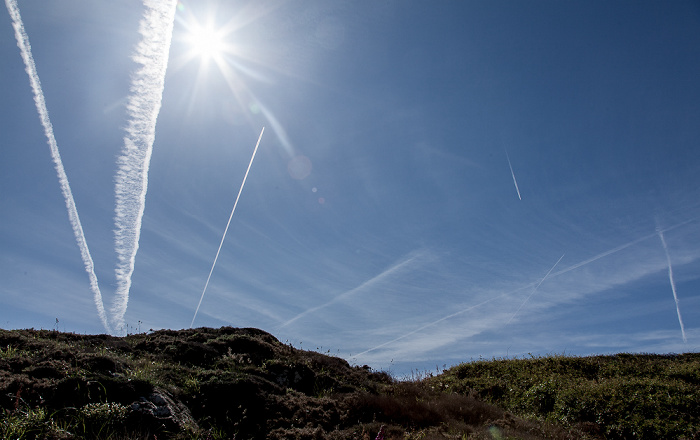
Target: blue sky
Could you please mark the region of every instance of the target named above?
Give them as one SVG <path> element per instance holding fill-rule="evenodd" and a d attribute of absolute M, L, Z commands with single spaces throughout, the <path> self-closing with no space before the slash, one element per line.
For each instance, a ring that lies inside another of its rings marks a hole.
<path fill-rule="evenodd" d="M 557 353 L 582 355 L 623 352 L 689 352 L 700 347 L 700 6 L 697 2 L 419 1 L 306 1 L 178 1 L 148 177 L 146 203 L 124 321 L 131 331 L 189 327 L 261 128 L 265 131 L 194 326 L 258 327 L 305 349 L 316 349 L 398 374 L 482 358 Z M 107 308 L 115 295 L 115 175 L 129 117 L 126 110 L 144 6 L 138 1 L 18 1 L 54 132 Z M 0 27 L 0 312 L 0 328 L 51 328 L 82 333 L 105 333 L 76 242 L 8 12 L 3 11 Z M 221 52 L 210 59 L 192 50 L 191 35 L 197 24 L 219 30 Z"/>

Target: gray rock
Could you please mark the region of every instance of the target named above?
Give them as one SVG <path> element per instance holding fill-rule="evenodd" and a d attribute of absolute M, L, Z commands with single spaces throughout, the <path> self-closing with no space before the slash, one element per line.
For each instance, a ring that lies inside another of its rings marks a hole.
<path fill-rule="evenodd" d="M 173 398 L 171 394 L 162 389 L 154 388 L 152 393 L 146 397 L 141 397 L 139 401 L 133 402 L 130 406 L 132 413 L 132 418 L 137 418 L 139 423 L 150 430 L 159 430 L 164 429 L 168 431 L 198 431 L 197 425 L 189 410 L 185 405 Z"/>

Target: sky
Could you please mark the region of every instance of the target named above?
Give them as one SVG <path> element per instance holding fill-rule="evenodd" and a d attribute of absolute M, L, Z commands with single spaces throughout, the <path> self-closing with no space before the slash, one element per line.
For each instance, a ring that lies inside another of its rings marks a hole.
<path fill-rule="evenodd" d="M 61 0 L 5 0 L 0 27 L 0 329 L 39 328 L 90 334 L 122 334 L 169 328 L 234 326 L 259 328 L 296 347 L 327 353 L 397 375 L 437 370 L 474 359 L 530 356 L 698 352 L 700 339 L 700 4 L 695 1 L 355 1 L 176 1 L 168 2 Z M 16 1 L 41 88 L 32 87 L 9 8 Z M 80 229 L 66 207 L 67 193 L 74 201 Z M 56 148 L 47 138 L 46 121 L 50 121 Z M 48 117 L 40 120 L 39 94 Z M 59 152 L 65 178 L 55 167 Z M 158 25 L 144 28 L 140 23 L 150 18 Z"/>

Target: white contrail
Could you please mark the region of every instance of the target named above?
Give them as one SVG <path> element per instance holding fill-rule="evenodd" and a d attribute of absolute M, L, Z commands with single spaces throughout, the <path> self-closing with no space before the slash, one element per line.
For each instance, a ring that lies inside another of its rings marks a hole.
<path fill-rule="evenodd" d="M 25 65 L 25 69 L 29 77 L 31 87 L 33 91 L 35 104 L 48 142 L 60 185 L 66 205 L 69 218 L 84 265 L 90 281 L 90 285 L 99 316 L 107 332 L 111 332 L 94 268 L 94 264 L 90 254 L 69 183 L 61 158 L 50 120 L 39 78 L 31 51 L 31 46 L 22 21 L 16 0 L 5 0 L 6 6 L 11 17 L 18 46 Z"/>
<path fill-rule="evenodd" d="M 652 233 L 604 252 L 554 273 L 552 276 L 555 277 L 574 270 L 598 260 L 614 253 L 615 253 L 652 238 L 659 233 Z M 696 218 L 693 218 L 660 231 L 664 232 L 672 230 L 685 225 L 696 220 Z"/>
<path fill-rule="evenodd" d="M 537 290 L 543 282 L 547 279 L 550 274 L 563 258 L 565 254 L 563 254 L 558 260 L 550 269 L 547 273 L 533 289 L 526 299 L 522 302 L 518 308 L 508 321 L 504 324 L 507 326 L 513 319 L 525 304 L 532 296 Z"/>
<path fill-rule="evenodd" d="M 433 326 L 474 309 L 503 297 L 513 294 L 524 289 L 536 285 L 532 283 L 526 286 L 494 296 L 479 303 L 445 316 L 437 320 L 428 323 L 396 338 L 368 349 L 356 355 L 359 356 L 391 344 Z M 554 273 L 547 276 L 551 277 L 555 277 L 574 270 L 617 252 L 623 250 L 643 241 L 647 240 L 658 234 L 654 233 L 637 239 L 604 252 Z M 660 231 L 663 232 L 668 231 L 682 226 L 696 220 L 696 217 Z"/>
<path fill-rule="evenodd" d="M 399 341 L 430 327 L 434 326 L 442 322 L 474 309 L 503 297 L 508 296 L 532 286 L 535 286 L 535 290 L 549 275 L 563 257 L 563 255 L 538 284 L 532 283 L 526 286 L 507 292 L 494 296 L 479 303 L 458 311 L 426 324 L 420 327 L 402 335 L 394 339 L 378 345 L 355 355 L 357 356 L 362 355 Z"/>
<path fill-rule="evenodd" d="M 379 282 L 397 272 L 408 265 L 419 257 L 419 254 L 415 254 L 394 265 L 356 287 L 340 294 L 329 301 L 325 303 L 315 306 L 300 313 L 285 322 L 278 327 L 280 329 L 285 327 L 295 322 L 301 318 L 309 314 L 329 306 L 371 286 Z"/>
<path fill-rule="evenodd" d="M 256 144 L 250 161 L 235 201 L 220 243 L 202 293 L 198 304 L 189 327 L 192 328 L 193 325 L 199 310 L 215 266 L 221 250 L 229 227 L 248 175 L 260 143 L 265 128 L 263 127 Z"/>
<path fill-rule="evenodd" d="M 687 340 L 683 322 L 679 305 L 679 300 L 677 294 L 672 268 L 670 256 L 666 242 L 663 233 L 662 229 L 657 229 L 657 232 L 660 239 L 666 256 L 668 268 L 669 279 L 672 290 L 673 296 L 675 301 L 678 319 L 682 335 L 683 342 L 687 344 Z"/>
<path fill-rule="evenodd" d="M 521 200 L 522 200 L 521 196 L 517 182 L 512 166 L 507 150 L 505 150 L 507 159 L 512 176 L 516 191 L 520 201 Z"/>
<path fill-rule="evenodd" d="M 133 60 L 140 65 L 132 78 L 127 107 L 129 119 L 124 140 L 125 143 L 118 161 L 118 169 L 115 179 L 115 248 L 118 259 L 115 275 L 117 284 L 112 312 L 115 330 L 123 332 L 125 311 L 127 307 L 136 254 L 138 249 L 148 181 L 148 172 L 155 135 L 155 128 L 158 114 L 160 110 L 177 0 L 144 0 L 145 11 L 139 27 L 142 40 L 137 44 Z"/>

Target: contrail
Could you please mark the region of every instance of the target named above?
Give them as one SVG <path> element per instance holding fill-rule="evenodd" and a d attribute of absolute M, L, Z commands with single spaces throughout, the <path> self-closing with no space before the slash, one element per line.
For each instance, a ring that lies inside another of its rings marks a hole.
<path fill-rule="evenodd" d="M 411 257 L 407 258 L 387 269 L 356 287 L 340 294 L 327 302 L 311 308 L 300 313 L 283 323 L 277 328 L 283 328 L 293 323 L 303 317 L 318 310 L 329 306 L 359 291 L 371 286 L 398 271 L 412 262 L 417 259 L 420 255 L 412 255 Z"/>
<path fill-rule="evenodd" d="M 472 310 L 497 299 L 514 293 L 525 288 L 525 287 L 504 293 L 488 299 L 477 304 L 461 310 L 429 323 L 396 338 L 371 348 L 357 354 L 354 356 L 359 356 L 386 346 L 410 336 L 444 321 L 452 318 L 468 311 Z"/>
<path fill-rule="evenodd" d="M 256 144 L 250 161 L 235 201 L 229 218 L 211 268 L 198 304 L 191 322 L 190 327 L 191 329 L 193 325 L 199 310 L 215 266 L 217 261 L 226 236 L 229 227 L 248 175 L 257 151 L 260 142 L 264 132 L 265 127 L 263 127 Z"/>
<path fill-rule="evenodd" d="M 612 254 L 620 251 L 647 240 L 657 235 L 659 233 L 653 233 L 642 237 L 599 254 L 595 256 L 566 268 L 552 274 L 554 277 L 574 270 Z M 693 218 L 667 228 L 661 231 L 662 233 L 671 230 L 675 229 L 696 220 L 696 218 Z"/>
<path fill-rule="evenodd" d="M 474 305 L 445 316 L 435 321 L 431 322 L 389 341 L 368 349 L 356 355 L 359 356 L 391 344 L 442 322 L 496 300 L 535 285 L 535 282 L 528 285 L 511 291 L 500 294 Z M 574 270 L 617 252 L 654 237 L 658 233 L 654 233 L 637 239 L 599 254 L 593 257 L 563 269 L 547 276 L 555 277 Z M 660 231 L 663 232 L 671 230 L 697 220 L 693 218 Z"/>
<path fill-rule="evenodd" d="M 563 258 L 565 254 L 563 254 L 547 273 L 534 288 L 525 300 L 521 304 L 505 325 L 507 326 L 513 319 L 525 304 L 532 296 L 546 279 Z"/>
<path fill-rule="evenodd" d="M 521 196 L 517 182 L 512 166 L 507 150 L 505 150 L 507 159 L 512 176 L 516 191 L 520 201 L 521 200 L 522 200 Z"/>
<path fill-rule="evenodd" d="M 31 46 L 22 21 L 16 0 L 5 0 L 6 6 L 11 17 L 17 43 L 21 53 L 34 95 L 35 104 L 48 142 L 67 210 L 69 218 L 84 265 L 89 277 L 90 285 L 99 316 L 107 332 L 111 332 L 94 268 L 94 264 L 90 254 L 69 183 L 61 158 L 46 105 L 40 81 L 31 51 Z"/>
<path fill-rule="evenodd" d="M 670 283 L 673 295 L 675 301 L 678 319 L 682 335 L 683 342 L 687 344 L 687 340 L 683 322 L 679 305 L 679 300 L 677 294 L 672 268 L 670 256 L 666 242 L 663 233 L 662 229 L 656 229 L 663 246 L 667 261 L 669 278 Z"/>
<path fill-rule="evenodd" d="M 507 292 L 497 295 L 479 303 L 443 317 L 435 321 L 426 324 L 418 328 L 391 340 L 356 354 L 356 356 L 359 356 L 386 346 L 403 339 L 442 322 L 491 302 L 503 297 L 508 296 L 532 286 L 535 286 L 535 291 L 549 275 L 563 257 L 563 255 L 538 284 L 532 283 L 526 286 Z"/>
<path fill-rule="evenodd" d="M 129 119 L 121 155 L 118 159 L 118 170 L 115 177 L 115 245 L 118 261 L 115 271 L 117 286 L 112 310 L 113 314 L 114 328 L 118 331 L 123 331 L 125 314 L 128 302 L 132 276 L 138 248 L 148 182 L 148 172 L 155 135 L 155 127 L 161 104 L 177 0 L 144 0 L 145 12 L 139 26 L 139 32 L 142 37 L 141 41 L 137 44 L 133 60 L 140 65 L 132 78 L 127 107 Z"/>

